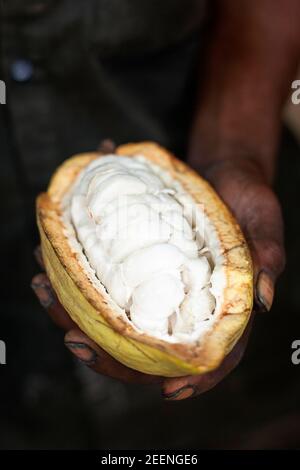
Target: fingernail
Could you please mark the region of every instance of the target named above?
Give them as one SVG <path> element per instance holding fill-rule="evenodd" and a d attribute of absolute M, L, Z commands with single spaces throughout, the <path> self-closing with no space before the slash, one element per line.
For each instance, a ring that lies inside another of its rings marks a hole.
<path fill-rule="evenodd" d="M 95 363 L 98 357 L 96 352 L 90 347 L 84 343 L 72 342 L 65 342 L 65 346 L 81 361 L 87 365 L 91 365 Z"/>
<path fill-rule="evenodd" d="M 100 152 L 107 153 L 112 153 L 114 152 L 116 148 L 116 144 L 110 139 L 109 140 L 108 138 L 101 141 L 98 147 L 98 151 Z"/>
<path fill-rule="evenodd" d="M 186 386 L 176 390 L 175 391 L 168 394 L 164 394 L 164 398 L 167 400 L 183 400 L 189 398 L 190 398 L 194 395 L 196 391 L 194 387 L 190 385 L 189 385 L 187 386 Z"/>
<path fill-rule="evenodd" d="M 53 304 L 55 300 L 51 290 L 50 286 L 49 286 L 45 284 L 39 284 L 32 282 L 31 287 L 37 296 L 42 306 L 47 309 L 48 308 Z"/>
<path fill-rule="evenodd" d="M 274 294 L 274 284 L 271 278 L 265 271 L 261 271 L 259 274 L 256 285 L 256 300 L 259 306 L 261 306 L 264 311 L 270 311 L 273 302 Z"/>

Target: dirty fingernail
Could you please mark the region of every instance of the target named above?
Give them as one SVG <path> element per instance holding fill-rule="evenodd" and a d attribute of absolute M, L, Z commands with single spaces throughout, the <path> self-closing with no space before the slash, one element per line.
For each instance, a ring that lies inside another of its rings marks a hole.
<path fill-rule="evenodd" d="M 92 348 L 87 345 L 83 343 L 71 342 L 65 342 L 65 345 L 79 360 L 88 365 L 94 364 L 96 362 L 97 358 L 97 354 Z"/>
<path fill-rule="evenodd" d="M 55 300 L 50 287 L 48 285 L 35 283 L 33 282 L 31 285 L 31 287 L 37 296 L 42 306 L 47 309 L 48 308 L 53 304 Z"/>
<path fill-rule="evenodd" d="M 188 385 L 168 394 L 164 394 L 164 398 L 167 400 L 183 400 L 191 397 L 195 394 L 195 390 L 193 386 Z"/>
<path fill-rule="evenodd" d="M 98 151 L 100 152 L 107 153 L 112 153 L 114 152 L 116 148 L 116 144 L 110 139 L 106 138 L 108 139 L 103 139 L 100 143 L 98 147 Z"/>
<path fill-rule="evenodd" d="M 273 302 L 274 294 L 274 284 L 271 278 L 265 271 L 261 271 L 259 274 L 257 281 L 256 288 L 256 295 L 258 303 L 259 304 L 268 312 L 271 308 Z"/>

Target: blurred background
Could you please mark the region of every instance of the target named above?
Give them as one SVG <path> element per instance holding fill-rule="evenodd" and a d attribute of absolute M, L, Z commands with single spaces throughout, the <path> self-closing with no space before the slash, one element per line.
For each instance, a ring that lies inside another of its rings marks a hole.
<path fill-rule="evenodd" d="M 1 47 L 0 78 L 7 84 L 7 105 L 0 105 L 1 227 L 0 251 L 1 269 L 0 339 L 7 344 L 7 365 L 0 365 L 0 449 L 88 449 L 92 448 L 127 449 L 143 448 L 262 449 L 294 448 L 300 446 L 300 367 L 291 363 L 291 343 L 300 337 L 300 261 L 299 228 L 300 149 L 297 137 L 300 133 L 300 111 L 286 109 L 275 189 L 282 203 L 286 227 L 287 267 L 279 282 L 271 313 L 257 315 L 246 354 L 238 368 L 213 390 L 195 399 L 172 403 L 162 400 L 158 386 L 127 385 L 96 374 L 73 359 L 63 344 L 63 333 L 50 320 L 30 290 L 31 277 L 40 270 L 34 260 L 33 251 L 38 242 L 34 211 L 35 196 L 46 187 L 49 177 L 58 164 L 71 154 L 95 149 L 103 138 L 112 137 L 117 143 L 152 138 L 184 157 L 187 132 L 191 119 L 195 95 L 196 57 L 205 46 L 205 36 L 210 17 L 204 2 L 186 1 L 145 2 L 143 10 L 135 1 L 109 1 L 91 2 L 43 0 L 37 1 L 13 1 L 1 3 Z"/>

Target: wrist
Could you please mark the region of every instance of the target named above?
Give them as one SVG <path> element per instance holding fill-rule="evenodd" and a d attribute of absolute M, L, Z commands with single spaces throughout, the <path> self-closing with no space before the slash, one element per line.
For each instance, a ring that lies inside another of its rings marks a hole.
<path fill-rule="evenodd" d="M 208 178 L 210 173 L 222 168 L 225 172 L 235 170 L 247 172 L 254 175 L 258 181 L 264 182 L 270 186 L 273 182 L 275 174 L 277 157 L 277 150 L 280 133 L 280 121 L 274 123 L 272 133 L 266 134 L 265 139 L 259 140 L 252 138 L 252 134 L 247 135 L 247 130 L 239 132 L 235 134 L 227 134 L 218 117 L 216 115 L 214 124 L 211 119 L 206 119 L 201 116 L 195 122 L 190 135 L 187 155 L 189 164 Z M 208 113 L 203 113 L 207 117 Z"/>

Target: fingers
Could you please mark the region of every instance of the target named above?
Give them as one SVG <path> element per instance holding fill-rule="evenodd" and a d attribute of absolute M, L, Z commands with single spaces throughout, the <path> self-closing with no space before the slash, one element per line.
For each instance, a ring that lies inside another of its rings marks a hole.
<path fill-rule="evenodd" d="M 114 141 L 108 138 L 103 140 L 99 143 L 98 150 L 99 152 L 105 154 L 109 154 L 114 153 L 116 149 L 116 145 Z"/>
<path fill-rule="evenodd" d="M 230 353 L 226 357 L 220 366 L 211 372 L 197 376 L 191 376 L 165 379 L 162 386 L 163 395 L 166 400 L 176 401 L 194 397 L 208 391 L 214 387 L 238 365 L 244 353 L 247 344 L 252 323 L 253 315 L 244 333 L 241 338 Z"/>
<path fill-rule="evenodd" d="M 249 215 L 245 223 L 245 234 L 251 250 L 255 269 L 255 296 L 256 304 L 268 312 L 271 308 L 274 295 L 274 288 L 276 280 L 283 270 L 285 265 L 285 257 L 283 227 L 283 221 L 280 206 L 274 193 L 267 187 L 259 187 L 253 196 L 252 209 L 252 215 Z"/>
<path fill-rule="evenodd" d="M 259 310 L 270 311 L 273 302 L 275 283 L 278 277 L 284 268 L 285 262 L 285 257 L 282 214 L 278 200 L 270 188 L 266 186 L 256 184 L 247 190 L 248 204 L 243 195 L 239 211 L 244 213 L 240 215 L 243 229 L 251 251 L 254 267 L 255 296 L 256 306 Z"/>
<path fill-rule="evenodd" d="M 254 266 L 255 298 L 257 309 L 268 311 L 272 305 L 274 294 L 274 287 L 276 280 L 284 268 L 285 262 L 285 257 L 283 227 L 283 220 L 280 205 L 273 191 L 264 181 L 261 171 L 253 159 L 245 160 L 238 162 L 222 162 L 207 171 L 208 178 L 231 209 L 242 228 L 250 248 Z"/>
<path fill-rule="evenodd" d="M 129 368 L 120 363 L 98 346 L 82 332 L 78 328 L 74 328 L 65 335 L 65 344 L 75 357 L 88 366 L 96 372 L 129 383 L 152 384 L 161 382 L 162 378 L 156 376 L 144 374 Z"/>
<path fill-rule="evenodd" d="M 72 328 L 74 328 L 75 324 L 71 319 L 68 314 L 60 303 L 56 295 L 46 274 L 42 273 L 36 275 L 32 280 L 31 286 L 33 290 L 41 304 L 47 311 L 50 317 L 51 317 L 55 324 L 66 331 Z"/>
<path fill-rule="evenodd" d="M 140 373 L 124 366 L 99 347 L 82 332 L 78 328 L 76 324 L 71 319 L 59 301 L 46 274 L 42 273 L 33 277 L 31 285 L 41 304 L 45 308 L 52 319 L 59 327 L 68 332 L 65 337 L 65 345 L 76 357 L 96 372 L 118 379 L 125 382 L 146 384 L 159 383 L 162 379 L 158 377 Z"/>

